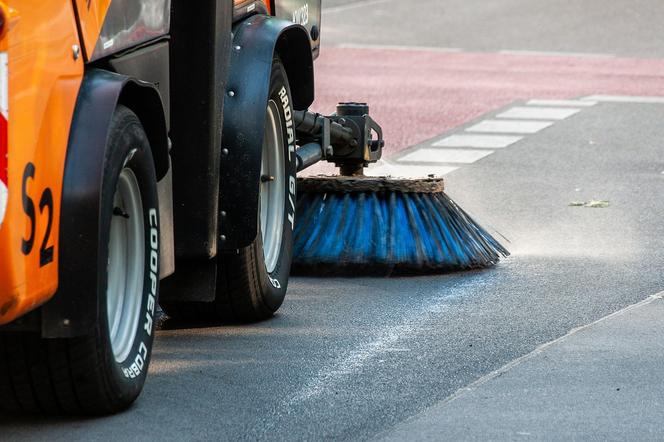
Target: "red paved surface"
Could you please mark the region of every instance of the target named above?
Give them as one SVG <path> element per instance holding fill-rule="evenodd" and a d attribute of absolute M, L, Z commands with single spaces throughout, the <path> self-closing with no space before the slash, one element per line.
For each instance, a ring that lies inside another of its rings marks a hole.
<path fill-rule="evenodd" d="M 664 60 L 652 59 L 588 58 L 498 54 L 494 53 L 449 53 L 376 49 L 324 48 L 316 66 L 317 100 L 312 109 L 327 113 L 333 112 L 337 100 L 369 101 L 374 118 L 384 127 L 388 155 L 428 139 L 514 101 L 535 98 L 565 99 L 596 94 L 645 95 L 664 95 Z"/>

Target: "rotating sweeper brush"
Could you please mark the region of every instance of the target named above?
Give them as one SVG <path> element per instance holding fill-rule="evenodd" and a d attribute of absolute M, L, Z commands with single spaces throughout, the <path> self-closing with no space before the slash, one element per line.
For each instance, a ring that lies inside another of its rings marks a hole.
<path fill-rule="evenodd" d="M 444 193 L 443 178 L 406 179 L 393 177 L 366 177 L 363 173 L 364 168 L 380 159 L 384 143 L 380 126 L 370 118 L 368 105 L 361 103 L 341 103 L 334 115 L 327 117 L 307 112 L 297 112 L 295 116 L 299 147 L 297 151 L 299 171 L 321 160 L 332 162 L 340 169 L 340 175 L 299 178 L 298 183 L 298 199 L 295 229 L 293 270 L 301 274 L 355 274 L 359 272 L 375 274 L 444 272 L 487 267 L 496 264 L 501 257 L 509 256 L 509 252 Z"/>

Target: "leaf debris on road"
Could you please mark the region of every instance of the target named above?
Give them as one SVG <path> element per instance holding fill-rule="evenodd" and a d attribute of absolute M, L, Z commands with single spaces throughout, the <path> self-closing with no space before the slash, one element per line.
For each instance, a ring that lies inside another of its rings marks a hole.
<path fill-rule="evenodd" d="M 610 206 L 610 202 L 606 200 L 591 200 L 586 202 L 582 201 L 573 201 L 569 203 L 569 206 L 574 207 L 598 208 L 606 208 Z"/>

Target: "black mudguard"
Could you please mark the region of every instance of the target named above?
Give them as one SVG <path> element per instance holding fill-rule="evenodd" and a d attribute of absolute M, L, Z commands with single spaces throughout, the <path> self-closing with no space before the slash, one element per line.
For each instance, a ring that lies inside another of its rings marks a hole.
<path fill-rule="evenodd" d="M 288 75 L 295 110 L 308 109 L 314 99 L 313 62 L 309 37 L 305 28 L 298 24 L 271 17 L 256 15 L 235 26 L 228 85 L 225 101 L 222 141 L 220 205 L 221 210 L 219 243 L 222 250 L 229 251 L 246 247 L 253 242 L 257 234 L 261 155 L 272 61 L 276 54 L 280 57 Z"/>
<path fill-rule="evenodd" d="M 96 271 L 88 271 L 91 262 L 99 263 L 98 246 L 100 205 L 103 169 L 109 125 L 115 109 L 120 103 L 129 107 L 139 116 L 152 146 L 158 180 L 168 172 L 168 143 L 164 111 L 159 92 L 153 85 L 135 80 L 129 77 L 97 69 L 87 72 L 83 81 L 72 121 L 64 174 L 61 209 L 59 277 L 59 288 L 54 297 L 41 308 L 41 326 L 42 336 L 48 338 L 68 338 L 87 334 L 98 320 L 97 299 L 100 283 L 96 270 L 97 266 L 92 267 Z"/>

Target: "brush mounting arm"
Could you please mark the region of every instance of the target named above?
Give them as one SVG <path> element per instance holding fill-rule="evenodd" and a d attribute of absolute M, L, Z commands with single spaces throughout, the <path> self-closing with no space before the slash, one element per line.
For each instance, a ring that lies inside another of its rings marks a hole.
<path fill-rule="evenodd" d="M 363 168 L 380 159 L 384 145 L 382 129 L 369 115 L 369 107 L 363 103 L 340 103 L 335 114 L 327 116 L 306 111 L 294 111 L 295 126 L 300 147 L 297 151 L 298 159 L 298 171 L 310 166 L 323 159 L 333 163 L 340 168 L 342 175 L 362 175 Z"/>

